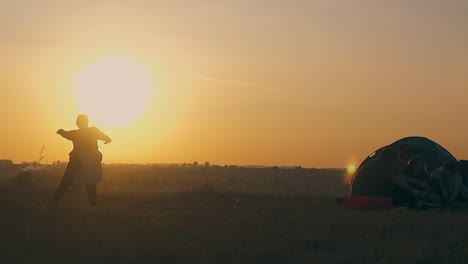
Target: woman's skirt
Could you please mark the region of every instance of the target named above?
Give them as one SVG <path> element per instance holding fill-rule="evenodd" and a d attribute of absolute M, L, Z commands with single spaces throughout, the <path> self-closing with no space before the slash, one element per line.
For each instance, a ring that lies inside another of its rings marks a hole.
<path fill-rule="evenodd" d="M 76 186 L 83 186 L 91 184 L 95 184 L 103 180 L 103 175 L 101 162 L 102 160 L 102 154 L 98 151 L 73 151 L 70 155 L 70 162 L 74 162 L 77 168 L 74 176 L 73 185 Z"/>

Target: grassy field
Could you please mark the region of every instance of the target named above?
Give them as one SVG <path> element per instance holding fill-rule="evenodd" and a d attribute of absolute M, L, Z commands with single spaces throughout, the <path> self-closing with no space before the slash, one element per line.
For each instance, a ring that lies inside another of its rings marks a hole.
<path fill-rule="evenodd" d="M 97 211 L 87 207 L 85 193 L 79 190 L 68 192 L 53 215 L 46 214 L 45 205 L 60 177 L 54 176 L 42 181 L 37 179 L 13 184 L 2 184 L 0 195 L 0 263 L 7 263 L 256 263 L 468 263 L 468 214 L 464 212 L 422 212 L 395 210 L 359 212 L 336 207 L 332 196 L 345 189 L 338 180 L 342 174 L 332 170 L 326 178 L 314 176 L 304 169 L 297 170 L 273 169 L 274 173 L 252 179 L 251 186 L 241 174 L 237 180 L 229 179 L 234 186 L 244 186 L 242 191 L 225 186 L 224 190 L 214 183 L 221 181 L 215 176 L 203 176 L 202 170 L 198 171 L 198 181 L 192 181 L 193 188 L 187 188 L 186 183 L 177 191 L 171 191 L 174 187 L 148 188 L 150 180 L 143 177 L 136 183 L 128 182 L 124 173 L 125 169 L 107 168 L 106 184 L 101 186 Z M 153 175 L 151 181 L 164 186 L 164 181 L 158 178 L 164 174 L 166 178 L 169 173 L 144 173 L 140 171 L 141 175 Z M 33 177 L 44 178 L 45 174 L 54 175 L 50 169 L 33 173 Z M 303 188 L 300 192 L 294 193 L 296 181 L 302 181 Z M 286 176 L 292 180 L 287 188 L 280 184 Z M 265 187 L 276 186 L 275 188 L 259 188 L 256 181 L 265 181 Z M 230 177 L 238 172 L 237 167 L 233 173 L 227 172 L 223 177 Z M 269 182 L 260 177 L 277 177 Z M 336 185 L 324 187 L 323 182 Z M 211 172 L 204 170 L 207 175 L 217 175 Z M 171 186 L 172 177 L 165 184 Z M 266 172 L 255 171 L 262 175 Z M 246 174 L 253 173 L 245 169 Z"/>

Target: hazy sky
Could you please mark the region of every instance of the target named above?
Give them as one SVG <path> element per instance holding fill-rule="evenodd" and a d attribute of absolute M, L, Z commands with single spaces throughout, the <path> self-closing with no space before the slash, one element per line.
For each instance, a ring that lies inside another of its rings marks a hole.
<path fill-rule="evenodd" d="M 468 158 L 468 123 L 464 120 L 468 110 L 468 1 L 356 1 L 307 0 L 302 1 L 248 0 L 175 1 L 99 0 L 86 1 L 42 0 L 0 0 L 0 123 L 0 158 L 9 158 L 17 162 L 37 160 L 41 146 L 46 145 L 45 155 L 49 161 L 66 159 L 72 145 L 54 133 L 59 128 L 74 129 L 75 118 L 81 111 L 74 94 L 74 80 L 78 72 L 92 62 L 104 56 L 115 55 L 129 57 L 146 67 L 154 80 L 154 97 L 148 110 L 135 122 L 120 128 L 107 128 L 94 123 L 114 139 L 111 145 L 101 146 L 105 162 L 211 162 L 217 164 L 301 165 L 307 167 L 343 167 L 352 162 L 359 162 L 374 149 L 406 136 L 425 136 L 437 141 L 459 158 Z M 104 106 L 111 95 L 101 100 Z"/>

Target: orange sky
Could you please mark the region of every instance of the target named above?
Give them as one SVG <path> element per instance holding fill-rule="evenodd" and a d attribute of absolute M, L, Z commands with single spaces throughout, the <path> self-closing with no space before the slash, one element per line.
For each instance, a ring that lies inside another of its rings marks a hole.
<path fill-rule="evenodd" d="M 146 68 L 154 81 L 154 96 L 148 109 L 133 122 L 120 128 L 109 128 L 93 123 L 113 138 L 112 144 L 101 146 L 105 162 L 210 162 L 216 164 L 300 165 L 306 167 L 342 167 L 358 162 L 375 149 L 405 136 L 426 136 L 438 142 L 459 158 L 468 158 L 468 125 L 461 120 L 468 111 L 468 36 L 466 32 L 468 21 L 466 1 L 287 1 L 260 0 L 240 1 L 138 1 L 122 0 L 78 1 L 34 0 L 28 1 L 3 1 L 0 10 L 0 123 L 0 158 L 12 159 L 16 162 L 37 160 L 42 146 L 46 146 L 45 155 L 48 160 L 66 160 L 72 144 L 54 134 L 58 128 L 73 129 L 76 115 L 82 112 L 74 93 L 76 75 L 93 62 L 107 56 L 122 56 L 130 58 Z M 113 97 L 102 98 L 103 105 Z"/>

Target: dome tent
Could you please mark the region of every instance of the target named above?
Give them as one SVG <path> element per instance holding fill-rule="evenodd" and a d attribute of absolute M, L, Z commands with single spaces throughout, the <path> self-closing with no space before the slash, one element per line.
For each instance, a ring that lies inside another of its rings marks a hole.
<path fill-rule="evenodd" d="M 420 155 L 425 159 L 428 170 L 432 171 L 439 167 L 446 162 L 451 159 L 456 160 L 454 156 L 439 144 L 427 138 L 423 137 L 407 137 L 396 141 L 389 145 L 383 147 L 377 150 L 368 156 L 361 164 L 358 168 L 353 178 L 359 173 L 359 169 L 369 161 L 379 156 L 380 152 L 385 148 L 390 147 L 398 151 L 398 152 L 406 154 L 409 158 L 415 155 Z"/>
<path fill-rule="evenodd" d="M 422 137 L 408 137 L 399 140 L 389 145 L 383 147 L 377 150 L 370 155 L 363 161 L 354 174 L 349 194 L 352 195 L 347 197 L 352 208 L 362 206 L 363 201 L 357 201 L 356 198 L 364 199 L 366 203 L 366 209 L 372 208 L 380 197 L 390 197 L 395 198 L 401 202 L 409 202 L 412 198 L 388 185 L 383 183 L 380 175 L 389 169 L 388 165 L 391 160 L 387 159 L 383 160 L 379 158 L 383 150 L 390 147 L 400 154 L 409 158 L 415 155 L 421 156 L 425 161 L 429 171 L 433 171 L 445 163 L 450 160 L 456 160 L 456 158 L 440 145 L 429 139 Z"/>

